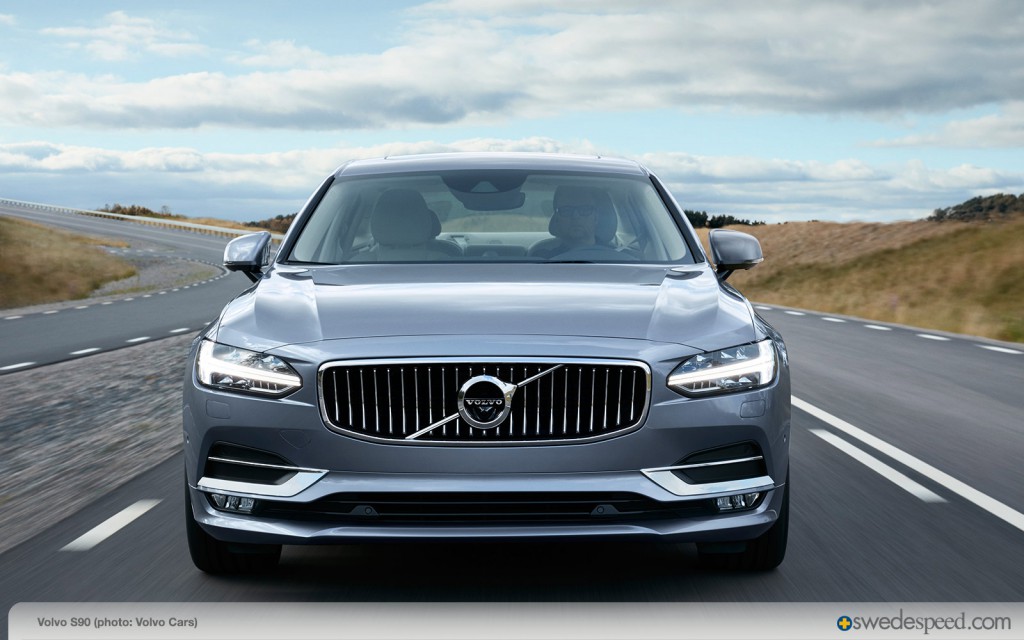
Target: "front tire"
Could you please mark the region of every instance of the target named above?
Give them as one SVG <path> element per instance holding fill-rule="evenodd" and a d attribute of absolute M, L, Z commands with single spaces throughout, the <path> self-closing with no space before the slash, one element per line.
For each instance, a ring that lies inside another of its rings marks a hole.
<path fill-rule="evenodd" d="M 229 543 L 218 540 L 204 531 L 195 520 L 192 508 L 190 492 L 186 481 L 185 492 L 185 526 L 190 554 L 194 565 L 203 572 L 216 575 L 265 572 L 271 570 L 278 564 L 281 553 L 281 545 L 269 545 Z"/>

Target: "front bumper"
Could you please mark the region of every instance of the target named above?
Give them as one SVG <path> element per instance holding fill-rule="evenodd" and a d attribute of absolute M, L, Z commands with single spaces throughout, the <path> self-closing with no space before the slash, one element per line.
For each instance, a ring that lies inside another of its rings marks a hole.
<path fill-rule="evenodd" d="M 667 498 L 669 504 L 689 513 L 673 517 L 671 509 L 658 516 L 620 516 L 594 513 L 590 518 L 561 522 L 514 522 L 478 519 L 473 522 L 387 522 L 385 517 L 354 515 L 343 520 L 277 518 L 231 513 L 213 508 L 207 494 L 214 492 L 257 499 L 259 505 L 275 506 L 292 502 L 259 494 L 223 490 L 220 483 L 200 482 L 199 487 L 190 487 L 194 518 L 212 536 L 227 542 L 273 544 L 317 544 L 342 542 L 449 539 L 482 540 L 577 538 L 633 538 L 680 542 L 723 542 L 748 540 L 759 536 L 777 520 L 784 487 L 767 478 L 694 487 L 695 493 L 683 500 L 654 483 L 643 473 L 577 474 L 572 475 L 554 474 L 502 476 L 436 476 L 327 473 L 301 495 L 310 502 L 336 495 L 371 491 L 377 494 L 420 495 L 427 502 L 435 495 L 488 496 L 517 495 L 614 495 L 629 493 L 656 501 Z M 716 497 L 756 491 L 763 493 L 757 507 L 747 511 L 717 514 L 706 513 L 694 515 L 694 505 L 704 505 Z"/>
<path fill-rule="evenodd" d="M 788 460 L 790 419 L 788 370 L 783 366 L 774 384 L 755 391 L 698 399 L 682 397 L 664 386 L 664 379 L 686 354 L 676 345 L 650 344 L 638 355 L 636 341 L 606 341 L 596 355 L 593 341 L 569 339 L 542 345 L 545 355 L 638 359 L 649 364 L 653 381 L 649 410 L 641 428 L 599 441 L 483 447 L 375 442 L 330 430 L 322 418 L 315 383 L 282 400 L 249 397 L 200 387 L 190 374 L 186 379 L 183 419 L 187 476 L 195 521 L 213 537 L 228 542 L 274 544 L 314 544 L 373 540 L 460 539 L 642 538 L 678 542 L 728 542 L 754 539 L 775 523 L 781 508 Z M 542 504 L 546 495 L 594 496 L 595 505 L 604 504 L 601 496 L 627 493 L 652 507 L 643 513 L 544 518 L 449 517 L 389 520 L 385 513 L 364 518 L 303 513 L 301 517 L 265 515 L 300 509 L 331 497 L 367 494 L 400 495 L 427 501 L 441 494 L 483 498 L 526 495 Z M 685 482 L 672 472 L 691 454 L 743 442 L 754 443 L 763 454 L 764 473 L 717 482 Z M 291 471 L 281 483 L 254 482 L 207 473 L 210 453 L 219 442 L 277 454 Z M 211 493 L 254 499 L 269 509 L 248 514 L 215 509 L 209 498 Z M 716 497 L 760 493 L 753 509 L 719 513 L 710 507 Z M 320 343 L 316 358 L 289 358 L 305 381 L 313 381 L 321 361 L 342 355 L 324 352 Z M 400 341 L 394 352 L 426 357 L 439 347 L 430 341 Z M 349 357 L 366 357 L 361 348 L 380 354 L 383 342 L 347 341 L 344 347 Z"/>

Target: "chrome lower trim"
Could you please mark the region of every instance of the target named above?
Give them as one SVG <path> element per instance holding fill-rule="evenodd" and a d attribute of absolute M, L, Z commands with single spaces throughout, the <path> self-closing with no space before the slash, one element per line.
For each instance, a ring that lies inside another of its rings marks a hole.
<path fill-rule="evenodd" d="M 666 471 L 691 469 L 726 465 L 752 461 L 763 460 L 763 456 L 753 456 L 749 457 L 702 463 L 687 464 L 651 469 L 648 471 Z"/>
<path fill-rule="evenodd" d="M 216 456 L 209 456 L 207 460 L 245 466 L 272 469 L 295 472 L 315 472 L 326 473 L 326 471 L 317 469 L 297 467 L 285 465 L 279 465 L 264 463 L 260 463 Z"/>
<path fill-rule="evenodd" d="M 196 488 L 202 491 L 241 495 L 255 497 L 292 497 L 309 488 L 327 474 L 328 470 L 315 470 L 273 465 L 261 465 L 255 464 L 252 466 L 269 466 L 275 468 L 294 471 L 295 475 L 287 481 L 279 485 L 264 484 L 203 477 L 198 481 Z"/>
<path fill-rule="evenodd" d="M 698 484 L 691 484 L 684 481 L 670 471 L 679 467 L 667 468 L 647 469 L 641 470 L 646 477 L 659 486 L 675 495 L 690 498 L 711 498 L 726 495 L 767 491 L 775 488 L 775 482 L 769 475 L 732 481 Z"/>

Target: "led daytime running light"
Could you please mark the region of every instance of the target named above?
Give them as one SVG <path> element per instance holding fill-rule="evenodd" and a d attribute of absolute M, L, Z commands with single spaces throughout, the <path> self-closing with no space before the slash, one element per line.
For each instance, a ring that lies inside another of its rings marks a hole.
<path fill-rule="evenodd" d="M 200 347 L 197 363 L 197 376 L 200 382 L 207 386 L 258 393 L 265 395 L 281 395 L 301 386 L 301 378 L 293 372 L 288 373 L 226 360 L 215 353 L 216 349 L 226 350 L 239 361 L 248 358 L 267 358 L 262 354 L 218 344 L 205 340 Z M 277 368 L 291 370 L 286 363 L 275 357 L 271 356 Z M 270 388 L 262 388 L 258 385 L 266 385 Z M 227 377 L 231 382 L 222 382 Z"/>
<path fill-rule="evenodd" d="M 738 360 L 725 364 L 711 365 L 689 371 L 680 370 L 702 364 L 693 362 L 698 359 L 712 361 L 725 359 L 724 355 L 730 352 L 737 353 L 745 347 L 732 348 L 692 357 L 682 364 L 668 377 L 668 385 L 675 390 L 691 395 L 708 395 L 713 393 L 745 390 L 765 386 L 773 380 L 775 375 L 776 361 L 775 351 L 770 339 L 748 346 L 757 348 L 757 355 L 751 358 Z"/>

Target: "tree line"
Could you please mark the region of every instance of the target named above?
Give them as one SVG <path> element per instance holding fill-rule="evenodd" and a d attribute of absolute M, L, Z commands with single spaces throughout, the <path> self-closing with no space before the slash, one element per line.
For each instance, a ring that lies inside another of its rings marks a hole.
<path fill-rule="evenodd" d="M 126 206 L 116 203 L 114 205 L 106 204 L 102 207 L 95 209 L 98 211 L 123 215 L 163 218 L 168 218 L 183 219 L 187 216 L 173 214 L 166 205 L 161 208 L 160 212 L 156 212 L 144 206 L 134 204 Z"/>
<path fill-rule="evenodd" d="M 1012 216 L 1024 214 L 1024 193 L 1020 196 L 999 193 L 991 196 L 975 197 L 955 206 L 935 209 L 928 219 L 930 221 L 945 221 L 949 220 L 966 221 L 989 221 L 1008 218 Z"/>
<path fill-rule="evenodd" d="M 710 215 L 705 211 L 684 210 L 685 214 L 694 228 L 711 228 L 711 229 L 734 225 L 742 225 L 751 226 L 764 225 L 765 222 L 740 219 L 728 214 Z"/>

